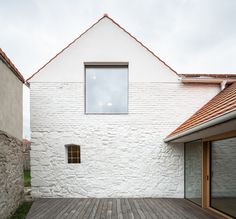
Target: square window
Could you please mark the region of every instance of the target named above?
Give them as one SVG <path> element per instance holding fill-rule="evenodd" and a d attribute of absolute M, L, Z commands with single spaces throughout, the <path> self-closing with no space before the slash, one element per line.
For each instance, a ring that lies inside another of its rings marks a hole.
<path fill-rule="evenodd" d="M 86 113 L 104 114 L 117 114 L 128 113 L 128 65 L 121 66 L 117 65 L 118 66 L 85 66 L 85 77 L 86 81 L 85 85 L 86 90 L 85 111 Z"/>

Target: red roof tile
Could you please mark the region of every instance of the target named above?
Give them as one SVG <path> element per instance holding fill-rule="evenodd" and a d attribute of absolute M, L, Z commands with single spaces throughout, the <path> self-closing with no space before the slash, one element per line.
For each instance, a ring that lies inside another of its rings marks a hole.
<path fill-rule="evenodd" d="M 104 14 L 103 17 L 102 17 L 95 23 L 85 31 L 78 37 L 64 48 L 52 58 L 45 64 L 39 69 L 31 76 L 25 81 L 27 81 L 31 79 L 35 75 L 46 66 L 59 55 L 65 50 L 78 40 L 80 38 L 92 28 L 103 19 L 106 18 L 110 19 L 112 22 L 129 35 L 143 47 L 147 50 L 160 61 L 171 70 L 176 74 L 178 75 L 178 74 L 173 68 L 168 65 L 159 57 L 153 52 L 142 43 L 130 33 L 111 18 L 107 15 L 109 14 Z"/>
<path fill-rule="evenodd" d="M 192 128 L 209 121 L 217 117 L 219 117 L 231 111 L 232 111 L 236 110 L 236 83 L 234 83 L 228 87 L 224 90 L 222 91 L 214 97 L 194 114 L 188 119 L 183 123 L 175 130 L 166 137 L 168 138 L 175 135 L 176 135 L 185 131 Z"/>
<path fill-rule="evenodd" d="M 18 79 L 24 83 L 25 82 L 24 78 L 17 68 L 15 66 L 3 51 L 0 47 L 0 59 L 1 59 L 10 67 L 13 72 L 18 78 Z"/>

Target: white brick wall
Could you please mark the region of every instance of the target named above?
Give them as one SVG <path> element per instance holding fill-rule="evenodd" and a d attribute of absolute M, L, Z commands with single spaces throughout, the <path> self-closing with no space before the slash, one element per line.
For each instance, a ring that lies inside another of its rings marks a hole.
<path fill-rule="evenodd" d="M 43 82 L 39 83 L 33 82 L 31 86 L 31 118 L 32 140 L 31 160 L 32 180 L 32 196 L 37 197 L 184 197 L 184 172 L 183 145 L 168 145 L 163 142 L 163 138 L 218 92 L 219 87 L 211 85 L 184 85 L 180 83 L 134 82 L 129 83 L 129 115 L 84 115 L 84 83 Z M 67 164 L 66 157 L 65 144 L 73 143 L 81 145 L 81 164 Z"/>

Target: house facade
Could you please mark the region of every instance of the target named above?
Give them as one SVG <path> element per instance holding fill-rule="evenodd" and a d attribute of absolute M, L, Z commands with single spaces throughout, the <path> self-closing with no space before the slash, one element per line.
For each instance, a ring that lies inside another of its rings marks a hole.
<path fill-rule="evenodd" d="M 0 191 L 0 218 L 6 218 L 15 211 L 19 204 L 22 199 L 24 189 L 23 182 L 23 162 L 22 143 L 23 111 L 22 99 L 23 101 L 22 92 L 24 79 L 20 73 L 3 51 L 0 49 L 0 121 Z"/>
<path fill-rule="evenodd" d="M 214 82 L 206 82 L 204 77 L 180 75 L 108 16 L 104 16 L 96 23 L 54 57 L 26 81 L 30 83 L 31 115 L 31 161 L 32 193 L 33 197 L 173 197 L 184 198 L 184 142 L 174 143 L 163 142 L 166 136 L 218 93 L 221 89 L 220 84 L 224 79 L 217 76 L 209 76 Z"/>

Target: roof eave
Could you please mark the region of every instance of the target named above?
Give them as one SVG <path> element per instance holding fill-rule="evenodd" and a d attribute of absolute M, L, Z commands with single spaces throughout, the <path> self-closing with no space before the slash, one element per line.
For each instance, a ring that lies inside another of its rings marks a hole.
<path fill-rule="evenodd" d="M 17 68 L 14 65 L 4 52 L 3 52 L 0 47 L 0 58 L 11 70 L 19 80 L 23 83 L 25 83 L 25 79 L 24 78 Z"/>
<path fill-rule="evenodd" d="M 184 77 L 208 77 L 223 78 L 234 78 L 236 77 L 236 73 L 180 73 L 178 74 Z"/>
<path fill-rule="evenodd" d="M 224 81 L 228 84 L 230 84 L 236 82 L 236 78 L 214 78 L 216 77 L 209 78 L 211 77 L 207 78 L 203 78 L 199 77 L 195 78 L 196 77 L 181 77 L 181 79 L 180 79 L 182 83 L 201 83 L 205 84 L 203 83 L 210 84 L 219 84 L 223 82 Z"/>
<path fill-rule="evenodd" d="M 236 109 L 233 109 L 235 110 L 226 113 L 210 120 L 206 122 L 191 128 L 176 134 L 170 136 L 165 138 L 164 141 L 166 143 L 171 142 L 178 139 L 194 133 L 202 130 L 225 122 L 236 118 Z"/>

